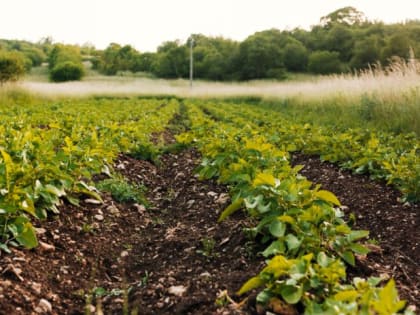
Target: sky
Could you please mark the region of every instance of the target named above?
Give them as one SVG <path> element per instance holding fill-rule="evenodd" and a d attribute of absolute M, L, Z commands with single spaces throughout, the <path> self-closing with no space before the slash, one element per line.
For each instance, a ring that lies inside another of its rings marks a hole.
<path fill-rule="evenodd" d="M 377 0 L 218 0 L 0 0 L 0 38 L 25 40 L 36 42 L 45 37 L 51 37 L 54 42 L 83 45 L 89 43 L 100 49 L 104 49 L 112 42 L 131 45 L 141 52 L 153 51 L 165 41 L 179 39 L 184 42 L 190 34 L 199 33 L 209 36 L 221 36 L 240 41 L 258 31 L 274 28 L 285 30 L 300 27 L 309 30 L 311 26 L 317 24 L 321 17 L 345 6 L 352 6 L 365 13 L 368 19 L 383 21 L 387 23 L 402 22 L 408 19 L 420 19 L 420 0 L 381 1 Z"/>

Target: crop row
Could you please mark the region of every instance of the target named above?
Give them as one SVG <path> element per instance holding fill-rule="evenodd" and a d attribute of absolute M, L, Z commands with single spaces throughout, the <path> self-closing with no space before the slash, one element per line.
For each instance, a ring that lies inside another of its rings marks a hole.
<path fill-rule="evenodd" d="M 113 162 L 120 151 L 135 154 L 151 145 L 150 134 L 163 130 L 180 105 L 175 100 L 163 105 L 161 100 L 151 100 L 93 99 L 84 101 L 73 100 L 66 102 L 48 102 L 44 104 L 18 106 L 9 106 L 3 105 L 0 110 L 0 247 L 7 252 L 10 245 L 20 245 L 30 248 L 37 246 L 36 232 L 31 223 L 32 219 L 45 219 L 49 213 L 59 213 L 58 207 L 63 201 L 78 205 L 80 198 L 88 197 L 100 199 L 98 192 L 92 184 L 91 176 L 102 172 L 111 175 Z"/>
<path fill-rule="evenodd" d="M 368 250 L 361 241 L 368 236 L 368 231 L 353 230 L 345 221 L 338 198 L 332 193 L 315 186 L 298 172 L 302 167 L 291 167 L 289 151 L 299 149 L 294 142 L 297 137 L 284 142 L 280 139 L 298 128 L 286 130 L 290 124 L 281 125 L 277 118 L 267 114 L 262 120 L 262 113 L 245 106 L 241 108 L 221 103 L 216 104 L 208 103 L 199 106 L 194 103 L 188 103 L 188 112 L 191 123 L 191 130 L 177 137 L 178 142 L 196 145 L 204 156 L 199 171 L 201 178 L 214 178 L 230 187 L 232 202 L 221 214 L 220 221 L 240 209 L 244 209 L 257 220 L 257 225 L 247 230 L 248 234 L 266 246 L 263 255 L 268 259 L 266 267 L 257 275 L 245 283 L 238 293 L 243 294 L 253 289 L 262 288 L 257 297 L 257 302 L 263 305 L 282 305 L 286 303 L 307 314 L 395 314 L 404 308 L 405 303 L 399 300 L 394 281 L 390 280 L 385 286 L 381 287 L 383 279 L 374 277 L 367 279 L 358 278 L 346 279 L 346 264 L 355 265 L 358 256 L 366 255 Z"/>
<path fill-rule="evenodd" d="M 297 151 L 312 155 L 318 155 L 323 160 L 337 163 L 343 168 L 352 170 L 358 174 L 369 174 L 373 180 L 383 180 L 399 189 L 403 194 L 402 201 L 416 202 L 420 200 L 420 142 L 415 134 L 395 134 L 364 129 L 350 129 L 344 130 L 310 124 L 296 123 L 287 119 L 277 112 L 259 108 L 248 104 L 214 103 L 208 102 L 205 109 L 216 117 L 225 120 L 227 119 L 238 125 L 246 125 L 252 121 L 258 128 L 273 144 L 290 152 Z"/>

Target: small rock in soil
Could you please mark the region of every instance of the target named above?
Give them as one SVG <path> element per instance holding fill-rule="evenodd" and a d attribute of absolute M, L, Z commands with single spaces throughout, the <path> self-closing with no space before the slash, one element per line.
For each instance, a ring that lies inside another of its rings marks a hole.
<path fill-rule="evenodd" d="M 176 296 L 181 296 L 186 292 L 187 288 L 181 285 L 177 286 L 172 286 L 168 289 L 168 293 L 169 293 Z"/>
<path fill-rule="evenodd" d="M 55 246 L 41 241 L 39 241 L 39 249 L 42 251 L 47 252 L 51 252 L 55 251 Z"/>
<path fill-rule="evenodd" d="M 52 307 L 51 303 L 47 300 L 45 299 L 41 299 L 36 309 L 35 310 L 37 313 L 42 314 L 51 313 L 52 311 Z"/>
<path fill-rule="evenodd" d="M 84 202 L 88 204 L 99 205 L 103 203 L 99 200 L 93 199 L 88 199 L 90 198 L 84 200 Z"/>
<path fill-rule="evenodd" d="M 93 217 L 98 221 L 103 221 L 104 220 L 104 216 L 100 214 L 98 214 Z"/>

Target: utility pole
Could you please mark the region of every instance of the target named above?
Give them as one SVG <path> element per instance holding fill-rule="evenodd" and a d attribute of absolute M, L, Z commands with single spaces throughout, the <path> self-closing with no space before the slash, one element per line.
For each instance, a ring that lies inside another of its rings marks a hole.
<path fill-rule="evenodd" d="M 190 89 L 192 89 L 193 85 L 193 48 L 194 40 L 192 36 L 190 38 Z"/>

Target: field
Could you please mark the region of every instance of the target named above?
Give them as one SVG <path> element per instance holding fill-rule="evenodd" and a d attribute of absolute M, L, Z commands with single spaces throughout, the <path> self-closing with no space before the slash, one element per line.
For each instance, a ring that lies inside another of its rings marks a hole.
<path fill-rule="evenodd" d="M 330 314 L 413 314 L 419 307 L 419 257 L 420 144 L 418 75 L 407 70 L 388 76 L 371 72 L 359 77 L 329 77 L 298 82 L 211 83 L 197 82 L 191 91 L 186 82 L 122 77 L 114 81 L 93 75 L 81 83 L 53 84 L 37 79 L 24 81 L 20 88 L 6 87 L 0 92 L 0 206 L 1 250 L 0 309 L 6 313 L 97 314 Z"/>

